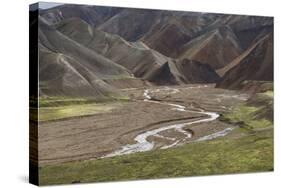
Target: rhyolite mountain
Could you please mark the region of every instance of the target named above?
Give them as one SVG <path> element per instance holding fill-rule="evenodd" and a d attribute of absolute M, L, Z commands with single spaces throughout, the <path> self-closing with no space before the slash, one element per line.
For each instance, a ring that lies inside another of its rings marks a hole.
<path fill-rule="evenodd" d="M 41 15 L 51 22 L 56 22 L 65 19 L 77 17 L 97 28 L 106 32 L 116 34 L 128 41 L 135 41 L 140 40 L 144 41 L 147 45 L 165 55 L 175 57 L 176 49 L 194 38 L 221 27 L 225 27 L 228 26 L 234 33 L 238 39 L 241 46 L 244 50 L 247 49 L 254 39 L 262 32 L 266 30 L 272 30 L 273 20 L 271 17 L 250 16 L 242 15 L 234 15 L 190 12 L 142 9 L 120 8 L 114 7 L 65 5 L 61 5 L 47 10 L 41 11 Z"/>
<path fill-rule="evenodd" d="M 62 22 L 56 26 L 57 30 L 74 40 L 101 54 L 105 57 L 126 68 L 131 71 L 134 76 L 140 78 L 160 84 L 161 83 L 152 78 L 156 72 L 161 71 L 168 63 L 172 68 L 172 73 L 178 72 L 177 73 L 181 79 L 176 79 L 179 81 L 175 82 L 173 79 L 167 82 L 171 83 L 197 83 L 204 81 L 207 83 L 217 81 L 219 77 L 217 75 L 210 67 L 202 65 L 200 62 L 192 62 L 192 69 L 193 73 L 189 70 L 185 69 L 185 71 L 177 70 L 182 68 L 175 65 L 176 60 L 165 56 L 158 52 L 150 48 L 142 42 L 129 42 L 117 35 L 113 35 L 96 29 L 80 19 L 76 18 L 72 18 Z M 206 67 L 206 72 L 201 71 L 202 67 Z M 176 61 L 180 63 L 185 61 Z M 196 70 L 197 66 L 200 70 Z"/>
<path fill-rule="evenodd" d="M 273 18 L 267 17 L 188 12 L 110 7 L 79 5 L 63 5 L 40 11 L 39 30 L 40 93 L 44 95 L 60 95 L 83 96 L 102 98 L 110 98 L 114 96 L 119 96 L 119 89 L 130 87 L 144 87 L 150 85 L 168 85 L 194 83 L 217 83 L 217 87 L 234 89 L 245 80 L 273 80 L 273 63 L 272 46 Z"/>
<path fill-rule="evenodd" d="M 118 95 L 117 90 L 106 83 L 103 79 L 125 78 L 130 77 L 130 73 L 123 67 L 106 58 L 94 51 L 89 49 L 60 33 L 43 18 L 39 17 L 38 31 L 39 53 L 39 67 L 40 95 L 59 95 L 82 96 L 90 96 L 100 98 L 106 98 L 112 95 Z"/>
<path fill-rule="evenodd" d="M 39 45 L 39 53 L 40 95 L 45 96 L 66 96 L 87 97 L 103 99 L 121 97 L 117 89 L 136 86 L 142 87 L 147 84 L 145 80 L 153 82 L 153 76 L 158 69 L 161 70 L 163 65 L 168 62 L 173 65 L 176 61 L 167 57 L 154 50 L 149 49 L 146 45 L 141 42 L 129 42 L 116 35 L 112 35 L 99 30 L 94 29 L 90 25 L 78 18 L 74 18 L 68 19 L 56 24 L 51 24 L 43 18 L 39 16 L 39 33 L 38 37 Z M 178 72 L 177 77 L 182 78 L 177 82 L 169 81 L 169 84 L 174 84 L 198 82 L 214 82 L 218 77 L 216 73 L 211 69 L 207 70 L 211 72 L 210 76 L 206 78 L 206 72 L 192 76 L 188 76 L 189 72 L 185 72 L 179 71 L 175 65 L 171 73 Z M 160 84 L 156 79 L 155 84 Z M 200 63 L 196 62 L 199 68 Z"/>
<path fill-rule="evenodd" d="M 46 19 L 49 23 L 53 24 L 58 23 L 63 20 L 65 19 L 72 18 L 80 18 L 86 22 L 94 26 L 97 26 L 103 23 L 110 18 L 121 11 L 123 9 L 121 8 L 110 7 L 94 6 L 82 5 L 78 5 L 64 4 L 66 5 L 57 6 L 52 8 L 46 9 L 40 9 L 40 15 Z"/>
<path fill-rule="evenodd" d="M 186 58 L 199 61 L 206 64 L 209 64 L 212 68 L 217 69 L 221 68 L 225 66 L 235 58 L 241 54 L 242 50 L 236 36 L 233 32 L 230 27 L 221 27 L 199 36 L 182 46 L 182 47 L 178 56 L 181 59 Z"/>
<path fill-rule="evenodd" d="M 154 50 L 147 47 L 144 43 L 140 42 L 129 42 L 125 40 L 121 37 L 117 35 L 113 35 L 100 30 L 94 28 L 90 25 L 78 18 L 73 18 L 64 21 L 57 25 L 56 27 L 58 31 L 80 44 L 87 47 L 87 48 L 97 52 L 103 56 L 124 67 L 131 71 L 136 77 L 146 78 L 149 73 L 153 70 L 156 69 L 170 59 Z"/>
<path fill-rule="evenodd" d="M 210 66 L 196 61 L 185 59 L 181 60 L 179 60 L 167 62 L 160 67 L 160 68 L 156 70 L 149 76 L 148 80 L 159 85 L 168 85 L 181 84 L 202 83 L 213 83 L 217 82 L 220 78 L 217 74 Z"/>
<path fill-rule="evenodd" d="M 273 34 L 268 34 L 254 44 L 247 50 L 227 66 L 224 69 L 220 70 L 220 74 L 223 75 L 222 79 L 217 83 L 217 87 L 232 89 L 239 88 L 244 81 L 254 80 L 257 81 L 273 81 Z"/>

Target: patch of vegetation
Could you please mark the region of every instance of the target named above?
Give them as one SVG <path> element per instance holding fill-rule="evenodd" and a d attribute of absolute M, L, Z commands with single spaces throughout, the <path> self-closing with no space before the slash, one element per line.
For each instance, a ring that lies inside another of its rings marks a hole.
<path fill-rule="evenodd" d="M 143 179 L 164 178 L 186 176 L 191 176 L 217 174 L 238 173 L 265 171 L 273 171 L 273 146 L 272 131 L 267 131 L 260 131 L 254 135 L 250 135 L 239 138 L 221 139 L 205 142 L 194 143 L 166 150 L 159 150 L 120 156 L 109 158 L 87 161 L 74 162 L 50 166 L 40 167 L 39 174 L 40 185 L 53 184 L 61 184 L 75 182 L 92 182 Z"/>
<path fill-rule="evenodd" d="M 270 98 L 273 98 L 274 94 L 273 91 L 267 91 L 263 93 L 260 94 L 263 95 L 264 95 Z"/>
<path fill-rule="evenodd" d="M 255 94 L 250 101 L 252 104 L 261 105 L 272 104 L 273 102 L 274 95 L 273 91 L 265 91 L 267 92 L 259 93 Z"/>
<path fill-rule="evenodd" d="M 260 110 L 260 108 L 252 106 L 247 106 L 246 104 L 242 104 L 242 105 L 237 106 L 229 113 L 224 114 L 220 119 L 224 121 L 228 121 L 229 123 L 236 124 L 240 125 L 241 128 L 244 128 L 248 130 L 251 130 L 259 128 L 264 128 L 272 125 L 272 122 L 264 118 L 262 119 L 257 119 L 256 116 L 257 114 Z"/>
<path fill-rule="evenodd" d="M 125 102 L 130 100 L 130 98 L 128 96 L 124 95 L 117 96 L 113 94 L 109 94 L 109 97 L 113 98 L 113 100 L 120 101 L 122 102 L 123 100 Z"/>
<path fill-rule="evenodd" d="M 75 98 L 63 96 L 53 96 L 51 97 L 40 97 L 39 100 L 35 99 L 30 100 L 30 103 L 35 104 L 30 106 L 30 119 L 34 121 L 45 121 L 62 119 L 72 117 L 91 115 L 99 113 L 103 113 L 108 112 L 115 108 L 122 106 L 123 103 L 129 101 L 129 98 L 125 96 L 114 96 L 114 99 L 112 95 L 112 100 L 106 100 L 86 98 Z M 37 100 L 39 103 L 39 110 L 37 110 Z M 37 116 L 37 112 L 39 112 L 39 116 Z"/>
<path fill-rule="evenodd" d="M 39 100 L 39 107 L 55 107 L 71 105 L 83 104 L 96 103 L 96 100 L 92 99 L 82 98 L 75 98 L 60 96 L 53 96 L 51 97 L 40 97 Z"/>
<path fill-rule="evenodd" d="M 241 104 L 237 106 L 230 112 L 222 115 L 220 118 L 222 121 L 226 121 L 233 124 L 238 124 L 239 126 L 248 130 L 253 130 L 261 128 L 265 128 L 273 126 L 272 118 L 273 110 L 273 91 L 271 90 L 267 90 L 267 91 L 253 95 L 246 103 Z"/>
<path fill-rule="evenodd" d="M 57 97 L 40 97 L 39 100 L 39 107 L 54 107 L 63 106 L 79 104 L 85 104 L 94 103 L 95 101 L 90 99 L 80 98 L 72 98 L 56 96 Z"/>
<path fill-rule="evenodd" d="M 107 94 L 109 95 L 107 96 L 111 98 L 107 98 L 102 99 L 102 98 L 97 99 L 91 98 L 80 98 L 74 97 L 76 98 L 71 97 L 61 96 L 43 97 L 40 97 L 39 100 L 39 106 L 42 107 L 55 107 L 71 105 L 93 104 L 105 103 L 116 102 L 124 102 L 129 101 L 129 97 L 125 96 L 116 96 L 112 94 Z"/>
<path fill-rule="evenodd" d="M 72 117 L 82 116 L 91 115 L 99 113 L 103 113 L 108 112 L 114 109 L 115 108 L 119 107 L 123 104 L 119 103 L 115 102 L 116 103 L 104 103 L 100 104 L 96 103 L 86 104 L 80 104 L 70 105 L 55 107 L 40 107 L 39 110 L 39 121 L 45 121 L 62 119 Z"/>
<path fill-rule="evenodd" d="M 262 81 L 250 80 L 246 80 L 242 82 L 240 87 L 242 88 L 240 89 L 244 88 L 251 88 L 255 90 L 255 93 L 262 93 L 268 91 L 273 91 L 274 86 L 272 81 Z"/>

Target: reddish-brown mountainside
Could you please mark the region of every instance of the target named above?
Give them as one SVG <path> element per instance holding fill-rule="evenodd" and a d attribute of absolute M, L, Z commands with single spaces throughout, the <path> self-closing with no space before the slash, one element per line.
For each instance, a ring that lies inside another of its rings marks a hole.
<path fill-rule="evenodd" d="M 272 34 L 269 34 L 248 50 L 237 59 L 235 61 L 236 66 L 232 67 L 230 70 L 225 73 L 221 80 L 217 85 L 217 87 L 233 89 L 238 88 L 240 84 L 247 80 L 256 80 L 269 81 L 273 81 L 273 38 Z"/>

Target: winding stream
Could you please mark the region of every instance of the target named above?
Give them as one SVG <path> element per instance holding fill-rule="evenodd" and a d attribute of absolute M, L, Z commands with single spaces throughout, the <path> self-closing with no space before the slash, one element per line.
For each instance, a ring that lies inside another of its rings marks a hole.
<path fill-rule="evenodd" d="M 128 154 L 138 152 L 142 152 L 152 150 L 154 146 L 154 141 L 151 142 L 147 140 L 148 137 L 153 136 L 160 137 L 165 139 L 174 141 L 172 144 L 161 147 L 161 149 L 165 149 L 173 147 L 186 140 L 187 139 L 192 137 L 192 133 L 183 129 L 184 127 L 188 125 L 212 121 L 216 120 L 219 116 L 219 114 L 215 112 L 207 112 L 201 109 L 198 111 L 191 110 L 187 110 L 185 106 L 171 103 L 157 101 L 153 100 L 149 93 L 156 92 L 160 92 L 160 88 L 154 91 L 150 91 L 146 89 L 143 94 L 145 102 L 156 103 L 166 105 L 172 107 L 171 109 L 183 112 L 189 112 L 207 115 L 208 117 L 202 119 L 184 123 L 179 123 L 163 127 L 158 128 L 141 133 L 133 139 L 137 142 L 134 144 L 129 144 L 124 146 L 119 150 L 105 156 L 106 157 L 110 157 L 120 155 Z M 201 141 L 213 139 L 219 137 L 224 136 L 230 132 L 234 128 L 228 128 L 210 135 L 204 136 L 194 141 Z M 172 129 L 185 135 L 184 139 L 175 140 L 177 139 L 163 136 L 158 133 L 164 131 Z M 178 89 L 164 88 L 165 92 L 171 90 L 171 95 L 180 91 Z M 207 87 L 205 86 L 197 86 L 200 87 Z"/>

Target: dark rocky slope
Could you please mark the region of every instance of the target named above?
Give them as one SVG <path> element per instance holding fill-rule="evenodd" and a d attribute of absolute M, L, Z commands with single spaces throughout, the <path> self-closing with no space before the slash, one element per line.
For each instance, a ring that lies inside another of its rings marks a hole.
<path fill-rule="evenodd" d="M 158 69 L 153 72 L 148 79 L 150 81 L 157 84 L 162 85 L 184 84 L 195 83 L 213 83 L 217 82 L 220 78 L 212 68 L 208 65 L 199 62 L 186 59 L 182 59 L 184 60 L 180 60 L 167 62 Z"/>

